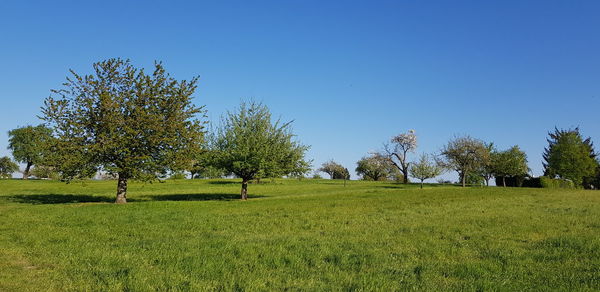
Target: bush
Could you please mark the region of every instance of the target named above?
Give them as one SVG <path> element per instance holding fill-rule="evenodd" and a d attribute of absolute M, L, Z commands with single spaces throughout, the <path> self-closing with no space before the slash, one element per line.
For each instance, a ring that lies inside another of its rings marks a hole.
<path fill-rule="evenodd" d="M 557 188 L 574 189 L 575 187 L 573 181 L 562 179 L 555 179 L 543 176 L 541 177 L 540 178 L 540 184 L 542 188 L 550 188 L 557 189 Z"/>
<path fill-rule="evenodd" d="M 174 172 L 174 174 L 173 172 L 169 178 L 170 179 L 176 180 L 185 179 L 187 178 L 186 174 L 182 172 Z"/>
<path fill-rule="evenodd" d="M 504 178 L 506 183 L 506 187 L 525 187 L 525 181 L 528 179 L 524 176 L 508 176 Z M 495 179 L 496 186 L 503 186 L 503 177 L 501 176 L 496 176 Z M 540 187 L 542 186 L 537 186 Z"/>
<path fill-rule="evenodd" d="M 539 177 L 529 177 L 531 178 L 526 178 L 523 182 L 522 187 L 535 188 L 542 188 L 541 182 L 541 178 Z"/>

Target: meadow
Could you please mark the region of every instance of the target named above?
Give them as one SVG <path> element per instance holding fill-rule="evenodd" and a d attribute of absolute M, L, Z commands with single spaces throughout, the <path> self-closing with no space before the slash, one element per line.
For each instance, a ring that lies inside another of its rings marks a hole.
<path fill-rule="evenodd" d="M 311 291 L 403 291 L 407 290 L 516 291 L 530 290 L 595 291 L 600 289 L 600 191 L 486 187 L 461 188 L 454 186 L 426 185 L 423 190 L 414 185 L 379 182 L 349 181 L 313 180 L 281 180 L 249 185 L 249 201 L 239 201 L 240 180 L 178 180 L 149 184 L 131 182 L 128 195 L 129 204 L 113 205 L 116 186 L 115 181 L 90 181 L 67 184 L 54 181 L 0 180 L 0 291 L 268 291 L 272 290 Z"/>

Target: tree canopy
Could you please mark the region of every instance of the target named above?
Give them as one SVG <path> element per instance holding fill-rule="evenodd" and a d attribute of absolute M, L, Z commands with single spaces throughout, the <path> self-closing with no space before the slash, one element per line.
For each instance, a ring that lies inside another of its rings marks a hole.
<path fill-rule="evenodd" d="M 593 178 L 596 174 L 598 163 L 596 155 L 590 138 L 583 139 L 578 128 L 566 130 L 560 130 L 556 128 L 554 132 L 548 133 L 549 137 L 547 140 L 548 144 L 544 151 L 543 157 L 544 175 L 552 177 L 557 177 L 571 180 L 577 187 L 582 187 L 586 178 Z"/>
<path fill-rule="evenodd" d="M 39 125 L 37 126 L 27 126 L 14 129 L 8 132 L 9 138 L 9 143 L 8 147 L 12 152 L 14 159 L 18 162 L 24 163 L 26 165 L 23 174 L 23 179 L 28 179 L 30 172 L 32 166 L 40 164 L 42 162 L 45 150 L 52 138 L 52 130 L 43 125 Z"/>
<path fill-rule="evenodd" d="M 529 170 L 527 163 L 527 158 L 526 153 L 522 151 L 516 145 L 505 151 L 500 151 L 492 152 L 490 158 L 492 167 L 492 171 L 495 177 L 502 177 L 503 186 L 506 186 L 506 177 L 511 177 L 522 176 L 526 175 Z"/>
<path fill-rule="evenodd" d="M 291 128 L 291 122 L 273 121 L 268 107 L 258 102 L 243 102 L 234 112 L 228 112 L 222 123 L 215 134 L 211 149 L 215 151 L 212 166 L 234 174 L 242 179 L 241 199 L 247 200 L 247 185 L 249 181 L 255 179 L 304 174 L 310 170 L 310 164 L 305 158 L 305 154 L 309 147 L 301 144 L 296 140 Z"/>
<path fill-rule="evenodd" d="M 329 161 L 323 163 L 319 169 L 317 170 L 326 173 L 330 176 L 330 179 L 346 179 L 349 177 L 349 173 L 346 168 L 342 165 L 338 163 L 333 160 L 329 160 Z"/>
<path fill-rule="evenodd" d="M 168 74 L 160 62 L 155 62 L 153 72 L 148 74 L 142 69 L 133 67 L 129 60 L 110 59 L 93 64 L 93 73 L 89 75 L 81 75 L 71 70 L 71 75 L 59 90 L 53 90 L 53 96 L 48 97 L 42 110 L 42 118 L 51 128 L 57 138 L 52 146 L 51 165 L 67 180 L 83 177 L 92 177 L 98 170 L 118 175 L 117 203 L 126 203 L 127 179 L 150 180 L 166 175 L 170 170 L 185 169 L 194 155 L 199 150 L 203 135 L 203 124 L 199 119 L 204 113 L 202 107 L 195 106 L 191 100 L 197 86 L 197 76 L 189 80 L 177 81 Z"/>
<path fill-rule="evenodd" d="M 452 140 L 443 148 L 442 153 L 445 157 L 445 167 L 456 170 L 457 171 L 462 182 L 462 187 L 466 186 L 467 178 L 470 175 L 480 176 L 480 174 L 475 174 L 474 172 L 483 167 L 489 160 L 489 149 L 483 141 L 467 136 L 463 136 L 461 137 L 457 137 Z"/>
<path fill-rule="evenodd" d="M 415 151 L 417 147 L 417 137 L 414 130 L 410 130 L 406 133 L 402 133 L 395 136 L 391 138 L 391 145 L 385 143 L 384 150 L 388 157 L 391 163 L 402 173 L 403 177 L 403 183 L 408 183 L 408 179 L 410 164 L 408 160 L 408 154 Z"/>
<path fill-rule="evenodd" d="M 370 155 L 362 158 L 357 162 L 356 172 L 360 175 L 366 180 L 380 181 L 382 180 L 393 179 L 398 172 L 398 171 L 389 160 L 388 158 L 378 153 L 374 153 Z"/>
<path fill-rule="evenodd" d="M 443 168 L 438 162 L 433 160 L 426 154 L 422 154 L 419 159 L 419 160 L 411 164 L 410 171 L 411 176 L 420 180 L 421 189 L 423 186 L 423 182 L 427 179 L 434 178 L 439 175 L 443 172 Z"/>
<path fill-rule="evenodd" d="M 0 158 L 0 178 L 11 178 L 13 173 L 19 170 L 19 169 L 18 165 L 14 162 L 9 158 L 9 157 L 5 156 Z"/>

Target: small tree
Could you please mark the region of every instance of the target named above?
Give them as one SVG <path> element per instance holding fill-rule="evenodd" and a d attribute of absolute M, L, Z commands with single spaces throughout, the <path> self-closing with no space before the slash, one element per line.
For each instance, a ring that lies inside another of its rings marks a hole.
<path fill-rule="evenodd" d="M 9 157 L 5 156 L 0 158 L 0 178 L 11 178 L 13 173 L 18 171 L 19 169 L 18 165 L 14 162 L 9 158 Z"/>
<path fill-rule="evenodd" d="M 133 67 L 128 60 L 111 59 L 93 64 L 93 75 L 80 75 L 71 70 L 72 77 L 68 77 L 63 89 L 53 91 L 57 98 L 52 96 L 46 99 L 42 112 L 43 118 L 53 130 L 57 138 L 52 148 L 48 165 L 56 168 L 66 180 L 91 177 L 100 171 L 118 175 L 116 203 L 126 203 L 127 184 L 129 179 L 135 179 L 147 181 L 163 177 L 171 171 L 186 169 L 199 149 L 203 136 L 203 124 L 197 118 L 203 115 L 204 111 L 192 104 L 192 96 L 197 86 L 197 78 L 187 81 L 177 81 L 167 73 L 161 63 L 156 62 L 152 74 L 146 74 L 144 70 Z"/>
<path fill-rule="evenodd" d="M 390 163 L 389 159 L 377 153 L 374 153 L 369 156 L 363 157 L 357 162 L 357 166 L 356 170 L 357 174 L 361 175 L 365 180 L 371 180 L 375 181 L 386 180 L 392 176 L 395 169 L 393 169 L 394 166 Z"/>
<path fill-rule="evenodd" d="M 556 177 L 572 180 L 577 187 L 582 187 L 584 179 L 595 176 L 597 165 L 596 157 L 590 137 L 584 140 L 579 131 L 579 127 L 572 130 L 561 130 L 555 129 L 554 133 L 549 133 L 548 146 L 545 150 L 543 155 L 544 176 Z"/>
<path fill-rule="evenodd" d="M 463 187 L 466 187 L 467 176 L 472 174 L 479 169 L 480 169 L 486 164 L 489 159 L 489 152 L 484 142 L 470 137 L 471 136 L 466 136 L 462 137 L 457 137 L 452 140 L 443 148 L 442 153 L 446 157 L 445 166 L 447 168 L 453 169 L 458 172 Z"/>
<path fill-rule="evenodd" d="M 317 169 L 322 172 L 327 173 L 330 177 L 332 179 L 344 179 L 346 178 L 345 167 L 338 163 L 332 160 L 322 163 L 321 168 Z"/>
<path fill-rule="evenodd" d="M 511 177 L 522 176 L 526 175 L 529 170 L 527 163 L 527 157 L 525 152 L 521 151 L 518 146 L 514 146 L 509 149 L 504 151 L 498 152 L 493 152 L 491 155 L 491 162 L 493 173 L 495 177 L 502 177 L 503 182 L 503 186 L 506 187 L 506 177 Z"/>
<path fill-rule="evenodd" d="M 408 153 L 414 152 L 417 147 L 417 138 L 414 130 L 410 130 L 406 133 L 403 133 L 396 136 L 392 137 L 391 144 L 385 144 L 384 149 L 391 163 L 402 173 L 403 177 L 403 183 L 408 184 L 408 175 L 410 164 L 407 157 Z"/>
<path fill-rule="evenodd" d="M 42 125 L 37 126 L 27 126 L 15 129 L 8 132 L 9 138 L 9 144 L 8 148 L 12 151 L 13 156 L 17 162 L 25 163 L 25 169 L 23 172 L 23 179 L 28 179 L 30 172 L 32 166 L 36 165 L 42 161 L 44 151 L 52 138 L 52 130 Z"/>
<path fill-rule="evenodd" d="M 305 152 L 310 148 L 295 141 L 291 128 L 291 122 L 283 123 L 278 120 L 273 123 L 271 119 L 271 114 L 267 106 L 254 102 L 243 102 L 235 112 L 229 112 L 215 135 L 214 148 L 217 153 L 213 166 L 223 169 L 242 178 L 241 199 L 247 200 L 247 186 L 249 181 L 258 178 L 278 177 L 308 172 L 311 164 L 305 160 Z"/>
<path fill-rule="evenodd" d="M 431 160 L 427 154 L 422 154 L 417 162 L 412 163 L 410 168 L 410 172 L 411 176 L 415 178 L 420 180 L 421 189 L 423 187 L 423 182 L 427 179 L 434 178 L 439 175 L 443 172 L 443 167 L 436 161 Z"/>

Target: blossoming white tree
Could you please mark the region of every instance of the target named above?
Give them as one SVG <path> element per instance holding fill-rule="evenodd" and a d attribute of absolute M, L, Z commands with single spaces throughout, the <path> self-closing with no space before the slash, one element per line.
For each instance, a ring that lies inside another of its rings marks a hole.
<path fill-rule="evenodd" d="M 402 133 L 396 136 L 392 137 L 391 144 L 385 144 L 384 149 L 391 163 L 401 171 L 403 175 L 403 183 L 408 183 L 408 175 L 410 164 L 407 159 L 407 154 L 415 151 L 417 147 L 417 138 L 416 134 L 414 130 L 410 130 L 406 133 Z"/>

